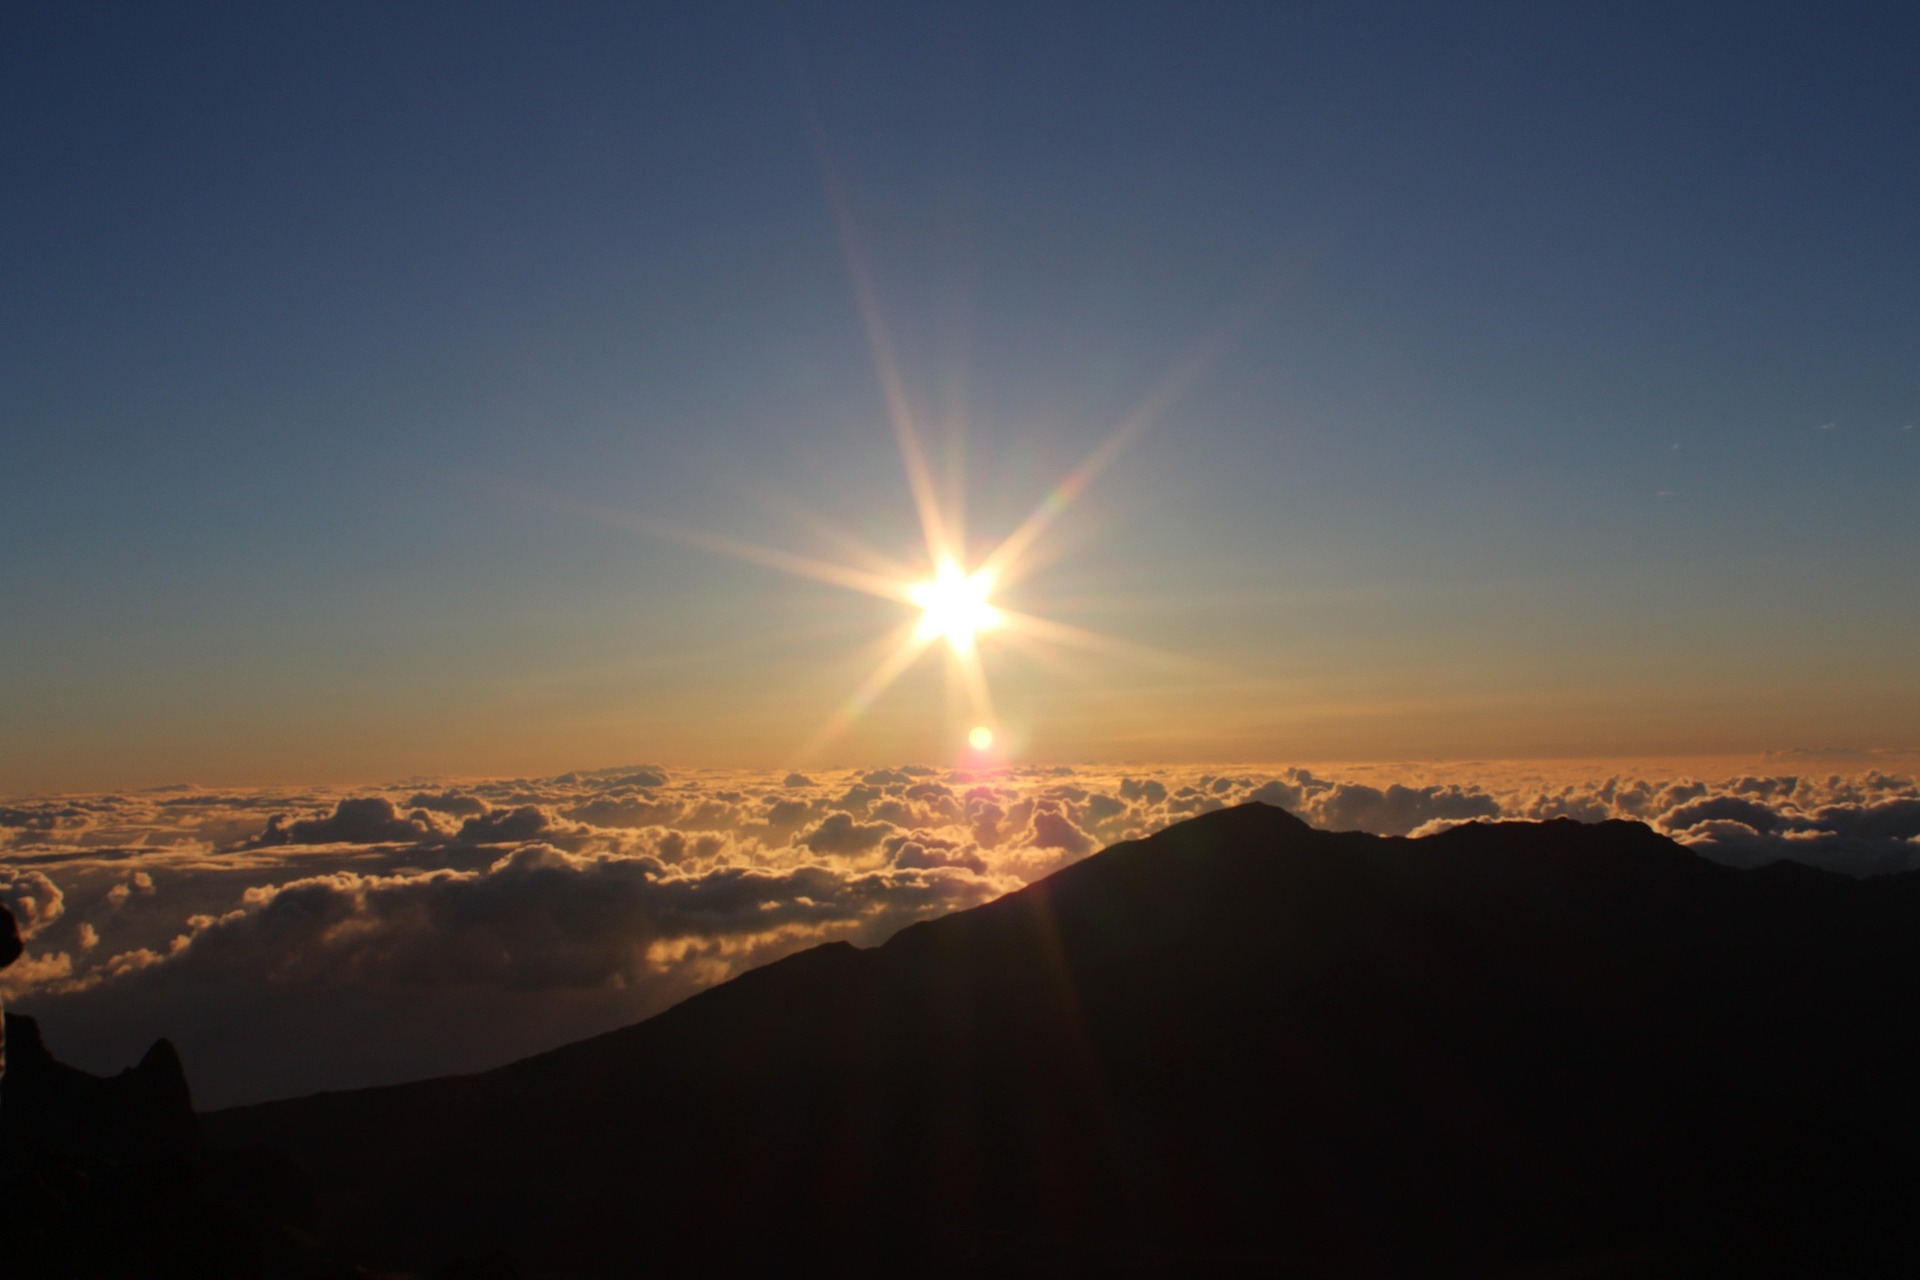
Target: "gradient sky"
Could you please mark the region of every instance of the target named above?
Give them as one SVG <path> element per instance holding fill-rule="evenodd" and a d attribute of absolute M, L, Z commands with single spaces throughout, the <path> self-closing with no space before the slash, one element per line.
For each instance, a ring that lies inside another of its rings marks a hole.
<path fill-rule="evenodd" d="M 905 389 L 983 553 L 1199 349 L 1195 375 L 1049 530 L 1013 604 L 1165 654 L 1161 661 L 983 646 L 1006 750 L 1023 760 L 1394 759 L 1913 747 L 1920 708 L 1920 13 L 1910 5 L 1090 5 L 35 5 L 10 9 L 1 46 L 0 264 L 0 791 L 546 771 L 638 760 L 748 767 L 957 758 L 961 734 L 931 656 L 810 762 L 795 755 L 865 674 L 903 609 L 661 537 L 666 523 L 835 558 L 810 511 L 899 559 L 925 558 L 846 246 L 868 264 Z"/>

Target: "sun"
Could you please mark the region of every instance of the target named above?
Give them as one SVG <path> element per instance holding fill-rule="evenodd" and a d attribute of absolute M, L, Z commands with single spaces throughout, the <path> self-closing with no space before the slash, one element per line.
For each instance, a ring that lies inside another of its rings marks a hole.
<path fill-rule="evenodd" d="M 1235 332 L 1258 312 L 1242 307 L 1240 317 L 1201 337 L 1124 417 L 1005 536 L 976 558 L 965 530 L 959 433 L 949 441 L 956 470 L 940 481 L 928 453 L 851 223 L 836 202 L 836 212 L 858 303 L 924 541 L 922 554 L 904 560 L 883 552 L 832 522 L 787 502 L 792 511 L 851 554 L 846 559 L 830 560 L 577 502 L 568 504 L 620 525 L 635 526 L 727 556 L 881 598 L 919 612 L 901 620 L 880 646 L 872 669 L 794 754 L 805 761 L 854 724 L 938 641 L 945 640 L 953 725 L 972 724 L 964 738 L 977 757 L 996 748 L 995 715 L 983 651 L 1004 642 L 1027 650 L 1065 648 L 1162 666 L 1188 666 L 1171 655 L 993 601 L 995 592 L 1030 593 L 1032 570 L 1049 557 L 1036 555 L 1036 546 L 1060 517 L 1133 439 L 1159 420 L 1184 387 L 1215 362 Z M 996 643 L 983 646 L 978 638 L 991 631 Z M 930 578 L 915 565 L 933 565 Z"/>
<path fill-rule="evenodd" d="M 986 631 L 1022 648 L 1064 648 L 1188 670 L 1188 664 L 1171 655 L 989 600 L 995 592 L 1022 586 L 1040 560 L 1035 544 L 1130 442 L 1158 421 L 1184 388 L 1218 360 L 1236 333 L 1266 308 L 1264 293 L 1197 340 L 1075 467 L 1051 487 L 1018 525 L 979 559 L 969 553 L 963 496 L 964 443 L 957 418 L 949 444 L 955 470 L 940 484 L 929 457 L 855 228 L 842 201 L 825 151 L 820 157 L 851 280 L 924 542 L 924 556 L 903 560 L 876 549 L 846 530 L 791 503 L 783 503 L 848 552 L 851 560 L 832 561 L 578 502 L 568 504 L 620 525 L 635 526 L 731 557 L 870 595 L 918 610 L 918 618 L 903 618 L 884 642 L 872 669 L 795 754 L 805 761 L 857 721 L 936 641 L 945 640 L 954 725 L 972 723 L 965 740 L 978 756 L 995 748 L 997 723 L 979 636 Z M 931 578 L 912 566 L 932 564 Z"/>
<path fill-rule="evenodd" d="M 982 569 L 969 574 L 950 558 L 940 561 L 934 578 L 909 586 L 908 599 L 923 610 L 917 634 L 923 640 L 944 638 L 955 653 L 965 655 L 973 650 L 975 633 L 999 626 L 1002 620 L 1001 612 L 987 601 L 996 576 L 990 570 Z"/>

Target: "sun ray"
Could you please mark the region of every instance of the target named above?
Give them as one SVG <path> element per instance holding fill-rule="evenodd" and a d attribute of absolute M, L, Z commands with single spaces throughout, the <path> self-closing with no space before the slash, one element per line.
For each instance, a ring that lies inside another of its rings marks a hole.
<path fill-rule="evenodd" d="M 966 702 L 967 694 L 962 673 L 957 662 L 950 659 L 943 666 L 943 689 L 946 720 L 950 726 L 968 724 Z"/>
<path fill-rule="evenodd" d="M 999 611 L 1000 623 L 1009 633 L 1151 666 L 1190 672 L 1203 669 L 1203 665 L 1182 656 L 1115 638 L 1101 633 L 1002 607 Z"/>
<path fill-rule="evenodd" d="M 890 600 L 911 602 L 909 572 L 888 562 L 885 572 L 862 569 L 706 531 L 618 507 L 535 488 L 515 487 L 510 491 L 527 500 L 561 508 L 607 526 L 669 539 L 740 561 L 776 569 L 826 584 L 843 587 Z"/>
<path fill-rule="evenodd" d="M 826 584 L 843 587 L 887 599 L 912 603 L 911 586 L 902 579 L 748 542 L 727 536 L 651 519 L 643 519 L 642 523 L 660 535 L 735 559 L 776 569 Z"/>
<path fill-rule="evenodd" d="M 1224 355 L 1248 322 L 1266 305 L 1263 298 L 1256 305 L 1243 307 L 1192 344 L 1140 403 L 1041 500 L 1025 520 L 986 557 L 981 566 L 1003 582 L 1018 580 L 1027 553 L 1038 538 L 1135 439 L 1156 423 L 1184 390 Z"/>
<path fill-rule="evenodd" d="M 1027 660 L 1051 675 L 1065 681 L 1084 680 L 1089 676 L 1088 666 L 1077 650 L 1073 651 L 1009 629 L 1002 633 L 1000 643 L 1008 649 L 1020 653 Z"/>
<path fill-rule="evenodd" d="M 923 635 L 917 624 L 899 628 L 896 642 L 875 668 L 821 726 L 796 752 L 796 761 L 803 763 L 809 761 L 823 748 L 847 730 L 919 657 L 932 642 L 933 637 Z"/>
<path fill-rule="evenodd" d="M 809 112 L 816 161 L 839 237 L 878 379 L 927 544 L 936 561 L 953 557 L 955 551 L 917 423 L 892 346 L 873 274 L 864 254 L 840 178 L 824 139 L 823 129 Z"/>
<path fill-rule="evenodd" d="M 786 495 L 768 487 L 754 493 L 754 500 L 763 507 L 777 510 L 824 542 L 837 548 L 849 563 L 893 580 L 904 581 L 915 577 L 915 569 L 906 563 L 887 554 L 821 513 Z"/>
<path fill-rule="evenodd" d="M 966 478 L 967 456 L 963 419 L 956 418 L 945 423 L 942 434 L 945 447 L 944 474 L 946 481 L 946 530 L 954 547 L 963 550 L 968 546 L 966 522 Z"/>
<path fill-rule="evenodd" d="M 983 664 L 977 649 L 970 648 L 964 651 L 952 650 L 950 660 L 953 668 L 957 670 L 968 699 L 968 720 L 975 725 L 991 726 L 996 719 Z"/>

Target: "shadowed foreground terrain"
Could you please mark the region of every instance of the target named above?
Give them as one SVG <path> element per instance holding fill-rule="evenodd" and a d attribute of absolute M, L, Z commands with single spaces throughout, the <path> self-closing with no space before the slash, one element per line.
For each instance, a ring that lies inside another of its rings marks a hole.
<path fill-rule="evenodd" d="M 605 1276 L 761 1268 L 1060 1274 L 1293 1270 L 1305 1274 L 1695 1275 L 1703 1272 L 1904 1273 L 1920 1256 L 1915 977 L 1920 971 L 1920 875 L 1851 880 L 1787 863 L 1743 873 L 1708 863 L 1635 823 L 1470 825 L 1417 841 L 1315 831 L 1278 809 L 1247 804 L 1116 846 L 990 905 L 909 928 L 878 949 L 829 944 L 737 978 L 649 1021 L 483 1074 L 271 1103 L 200 1117 L 202 1146 L 274 1169 L 289 1156 L 309 1180 L 313 1229 L 327 1255 L 426 1275 L 481 1258 L 492 1275 Z"/>

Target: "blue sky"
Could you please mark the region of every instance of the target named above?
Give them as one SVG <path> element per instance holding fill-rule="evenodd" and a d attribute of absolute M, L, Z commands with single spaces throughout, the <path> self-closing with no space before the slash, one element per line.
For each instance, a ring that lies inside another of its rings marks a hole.
<path fill-rule="evenodd" d="M 848 230 L 871 271 L 906 389 L 938 457 L 962 434 L 968 523 L 984 551 L 1211 333 L 1232 339 L 1051 529 L 1022 606 L 1168 654 L 1165 664 L 985 651 L 1008 742 L 1032 758 L 1283 759 L 1754 751 L 1791 746 L 1907 747 L 1920 705 L 1920 532 L 1920 236 L 1920 18 L 1903 5 L 1471 5 L 717 5 L 699 6 L 37 6 L 7 19 L 0 295 L 0 539 L 0 781 L 7 789 L 557 768 L 636 760 L 782 764 L 859 681 L 896 609 L 586 514 L 582 504 L 825 556 L 832 548 L 786 510 L 799 503 L 904 559 L 919 539 L 842 239 Z M 929 661 L 823 751 L 838 763 L 953 754 L 954 732 Z"/>

